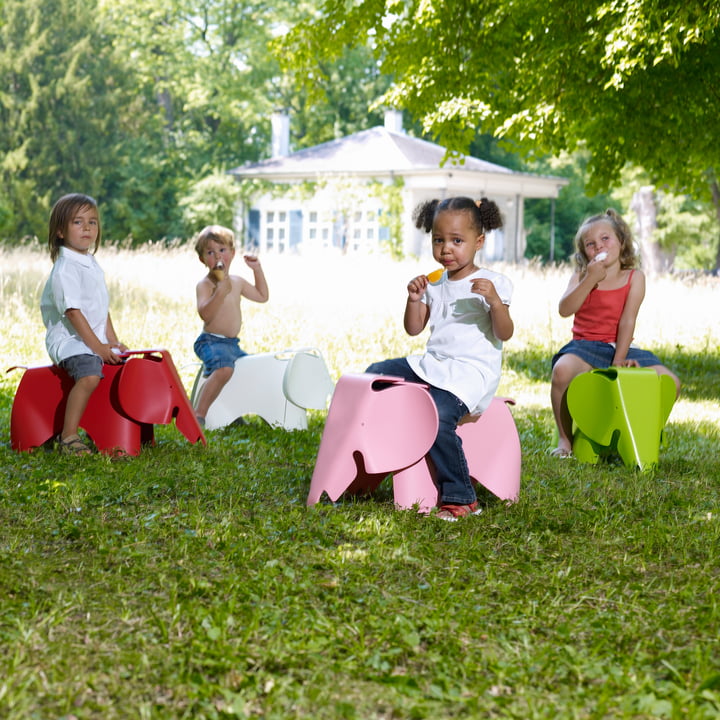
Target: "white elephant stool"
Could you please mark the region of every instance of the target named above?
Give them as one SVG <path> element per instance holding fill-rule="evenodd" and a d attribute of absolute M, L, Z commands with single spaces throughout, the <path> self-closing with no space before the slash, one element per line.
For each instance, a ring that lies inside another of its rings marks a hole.
<path fill-rule="evenodd" d="M 307 500 L 309 506 L 316 504 L 324 491 L 333 502 L 343 494 L 369 494 L 389 475 L 393 475 L 394 502 L 398 509 L 416 508 L 425 513 L 438 504 L 438 490 L 433 480 L 434 469 L 427 454 L 437 434 L 438 422 L 437 409 L 426 386 L 396 377 L 365 373 L 342 375 L 335 387 L 318 453 Z M 482 415 L 464 416 L 456 431 L 461 438 L 472 479 L 503 500 L 516 501 L 520 487 L 521 453 L 519 436 L 506 399 L 494 398 L 489 408 Z"/>
<path fill-rule="evenodd" d="M 661 375 L 651 368 L 629 368 L 611 367 L 606 369 L 596 369 L 576 376 L 569 385 L 567 393 L 568 409 L 573 420 L 573 455 L 582 462 L 596 464 L 600 457 L 617 453 L 627 467 L 637 466 L 642 472 L 657 466 L 662 432 L 675 401 L 676 389 L 673 381 L 668 375 Z"/>
<path fill-rule="evenodd" d="M 236 360 L 233 374 L 209 409 L 205 418 L 205 429 L 212 430 L 226 426 L 245 415 L 256 414 L 274 427 L 281 427 L 287 430 L 307 429 L 307 409 L 325 410 L 334 386 L 322 355 L 315 347 L 247 355 Z M 200 390 L 206 381 L 200 368 L 191 393 L 191 403 L 196 406 Z"/>

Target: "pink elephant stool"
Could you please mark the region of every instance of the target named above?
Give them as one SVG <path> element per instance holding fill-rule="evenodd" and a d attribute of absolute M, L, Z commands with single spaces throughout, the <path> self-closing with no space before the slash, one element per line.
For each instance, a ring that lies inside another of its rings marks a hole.
<path fill-rule="evenodd" d="M 415 508 L 425 513 L 438 504 L 438 490 L 433 480 L 434 469 L 427 455 L 437 433 L 438 421 L 437 409 L 425 385 L 407 382 L 401 378 L 364 373 L 343 375 L 337 382 L 328 412 L 306 503 L 311 506 L 317 503 L 324 491 L 333 502 L 344 493 L 365 494 L 373 492 L 387 475 L 392 474 L 395 506 L 401 509 Z M 509 399 L 494 398 L 489 408 L 482 415 L 464 417 L 456 430 L 462 439 L 471 477 L 502 500 L 515 501 L 519 495 L 521 462 L 520 440 L 508 403 Z"/>
<path fill-rule="evenodd" d="M 134 350 L 123 354 L 125 361 L 119 365 L 103 365 L 104 377 L 91 397 L 80 424 L 92 439 L 99 451 L 106 454 L 139 455 L 142 445 L 154 443 L 154 424 L 168 424 L 174 416 L 177 429 L 192 443 L 206 441 L 168 350 Z M 59 434 L 62 428 L 67 396 L 74 383 L 65 371 L 53 365 L 27 367 L 16 392 L 11 413 L 11 444 L 13 449 L 19 452 L 42 446 Z"/>

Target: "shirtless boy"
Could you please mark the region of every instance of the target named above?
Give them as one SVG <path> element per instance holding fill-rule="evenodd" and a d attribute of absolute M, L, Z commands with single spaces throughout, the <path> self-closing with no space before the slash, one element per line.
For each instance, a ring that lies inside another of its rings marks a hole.
<path fill-rule="evenodd" d="M 203 322 L 203 330 L 195 342 L 194 350 L 203 363 L 203 374 L 207 379 L 200 392 L 195 410 L 199 423 L 203 425 L 208 409 L 233 374 L 235 360 L 248 354 L 240 348 L 238 337 L 242 322 L 240 302 L 242 297 L 264 304 L 269 298 L 268 286 L 259 260 L 256 256 L 244 255 L 244 261 L 254 274 L 254 283 L 230 273 L 230 266 L 235 256 L 234 235 L 230 229 L 217 225 L 212 225 L 203 229 L 197 237 L 195 248 L 200 260 L 208 269 L 208 273 L 196 286 L 197 310 Z"/>

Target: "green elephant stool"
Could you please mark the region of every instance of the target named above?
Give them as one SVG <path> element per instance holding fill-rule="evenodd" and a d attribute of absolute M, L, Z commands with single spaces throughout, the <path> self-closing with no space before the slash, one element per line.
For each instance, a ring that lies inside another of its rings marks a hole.
<path fill-rule="evenodd" d="M 669 376 L 657 374 L 652 368 L 631 368 L 611 367 L 606 369 L 596 369 L 579 375 L 570 383 L 567 393 L 567 406 L 573 421 L 573 455 L 582 462 L 596 464 L 600 458 L 617 453 L 627 467 L 639 467 L 642 472 L 657 466 L 662 433 L 676 398 L 675 384 Z"/>

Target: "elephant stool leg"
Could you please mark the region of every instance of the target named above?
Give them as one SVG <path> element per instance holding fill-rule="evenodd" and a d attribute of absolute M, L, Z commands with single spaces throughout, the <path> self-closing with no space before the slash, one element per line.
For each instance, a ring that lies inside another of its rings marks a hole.
<path fill-rule="evenodd" d="M 416 508 L 419 513 L 426 513 L 439 504 L 439 494 L 428 465 L 427 456 L 409 467 L 393 474 L 393 489 L 395 506 L 399 509 L 411 509 Z"/>
<path fill-rule="evenodd" d="M 463 442 L 463 447 L 471 477 L 500 499 L 515 502 L 519 495 L 521 475 L 521 448 L 519 435 L 509 405 L 514 403 L 512 399 L 495 397 L 488 408 L 478 416 L 467 416 L 459 423 L 457 431 Z"/>
<path fill-rule="evenodd" d="M 18 386 L 13 402 L 11 413 L 11 447 L 19 452 L 42 446 L 61 432 L 62 428 L 67 396 L 73 384 L 72 380 L 64 370 L 52 365 L 27 368 Z"/>
<path fill-rule="evenodd" d="M 134 456 L 140 454 L 142 431 L 140 424 L 126 414 L 118 397 L 118 386 L 125 365 L 107 365 L 103 366 L 103 378 L 91 396 L 80 424 L 90 436 L 100 452 L 107 454 L 121 453 Z"/>

